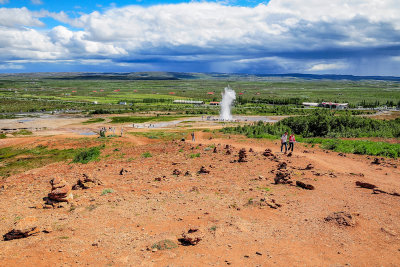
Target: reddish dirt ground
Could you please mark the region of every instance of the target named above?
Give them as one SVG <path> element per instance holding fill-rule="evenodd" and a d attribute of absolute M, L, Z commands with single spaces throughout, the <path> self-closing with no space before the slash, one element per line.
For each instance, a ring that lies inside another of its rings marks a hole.
<path fill-rule="evenodd" d="M 354 155 L 344 155 L 296 144 L 295 151 L 291 157 L 281 153 L 277 141 L 247 139 L 240 136 L 214 136 L 210 133 L 196 132 L 196 141 L 165 141 L 129 136 L 116 138 L 102 150 L 102 160 L 86 164 L 75 164 L 60 162 L 14 175 L 2 180 L 0 186 L 0 232 L 2 236 L 12 229 L 15 222 L 29 216 L 38 218 L 38 228 L 48 230 L 26 238 L 0 242 L 0 266 L 76 266 L 80 265 L 101 266 L 349 266 L 397 266 L 400 261 L 400 196 L 381 193 L 373 195 L 373 190 L 357 187 L 355 181 L 370 183 L 389 193 L 400 192 L 399 160 L 385 159 L 381 165 L 371 164 L 373 157 Z M 51 188 L 49 181 L 55 177 L 63 178 L 72 186 L 83 174 L 100 179 L 102 184 L 89 189 L 73 190 L 74 200 L 62 208 L 40 209 Z M 34 146 L 42 144 L 55 148 L 81 147 L 97 143 L 96 138 L 84 144 L 74 136 L 61 135 L 2 139 L 1 146 Z M 286 162 L 293 182 L 300 181 L 314 186 L 316 190 L 306 190 L 291 184 L 275 184 L 274 180 L 279 162 Z M 352 215 L 354 223 L 348 226 L 325 220 L 331 213 L 344 211 Z M 196 245 L 183 246 L 179 240 L 190 229 L 199 229 L 193 234 L 201 239 Z M 161 250 L 152 249 L 153 244 L 166 238 L 177 244 L 176 248 Z M 240 148 L 247 150 L 247 162 L 236 162 Z M 269 147 L 276 158 L 263 156 L 263 151 Z M 278 208 L 271 208 L 259 199 L 280 204 Z M 202 165 L 209 170 L 209 174 L 198 174 Z M 226 144 L 233 146 L 231 155 L 226 155 Z M 180 175 L 172 174 L 175 169 L 182 171 Z M 304 169 L 310 163 L 314 166 L 311 170 Z M 111 193 L 103 194 L 105 189 L 113 189 Z M 152 157 L 142 157 L 148 151 Z M 218 153 L 212 153 L 215 145 Z"/>

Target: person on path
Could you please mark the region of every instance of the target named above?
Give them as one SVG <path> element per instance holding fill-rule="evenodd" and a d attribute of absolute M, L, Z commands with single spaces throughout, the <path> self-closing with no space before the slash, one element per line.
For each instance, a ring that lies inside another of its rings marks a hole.
<path fill-rule="evenodd" d="M 123 127 L 121 127 L 121 138 L 123 135 Z"/>
<path fill-rule="evenodd" d="M 283 147 L 285 147 L 285 152 L 284 152 L 286 155 L 287 151 L 287 137 L 288 133 L 286 132 L 282 135 L 281 140 L 281 152 L 283 152 Z"/>
<path fill-rule="evenodd" d="M 289 137 L 289 146 L 288 150 L 293 152 L 294 146 L 295 141 L 296 143 L 295 139 L 295 135 L 292 133 Z"/>
<path fill-rule="evenodd" d="M 195 142 L 195 136 L 194 132 L 191 133 L 192 141 Z"/>

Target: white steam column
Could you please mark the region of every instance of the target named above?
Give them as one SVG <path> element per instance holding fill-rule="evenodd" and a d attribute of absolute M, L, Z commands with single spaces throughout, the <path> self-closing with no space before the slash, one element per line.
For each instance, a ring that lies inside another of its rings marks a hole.
<path fill-rule="evenodd" d="M 220 103 L 221 110 L 220 111 L 220 120 L 225 121 L 230 121 L 232 120 L 231 109 L 233 102 L 236 98 L 236 94 L 234 90 L 229 87 L 229 84 L 228 87 L 225 88 L 223 93 L 222 94 L 222 100 Z"/>

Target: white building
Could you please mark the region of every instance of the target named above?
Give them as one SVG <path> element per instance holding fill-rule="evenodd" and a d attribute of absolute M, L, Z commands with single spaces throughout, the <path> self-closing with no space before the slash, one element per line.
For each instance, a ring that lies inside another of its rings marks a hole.
<path fill-rule="evenodd" d="M 204 101 L 200 101 L 188 100 L 174 100 L 173 103 L 176 104 L 187 104 L 200 105 L 204 104 Z"/>
<path fill-rule="evenodd" d="M 305 102 L 303 102 L 302 105 L 306 107 L 318 107 L 319 103 Z"/>

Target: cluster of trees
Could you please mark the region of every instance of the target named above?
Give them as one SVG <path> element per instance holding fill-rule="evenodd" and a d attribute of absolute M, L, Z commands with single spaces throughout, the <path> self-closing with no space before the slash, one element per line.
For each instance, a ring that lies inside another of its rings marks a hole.
<path fill-rule="evenodd" d="M 344 114 L 339 116 L 334 116 L 334 114 L 326 112 L 320 112 L 307 116 L 289 117 L 275 124 L 272 124 L 260 122 L 254 125 L 241 126 L 223 129 L 224 132 L 229 133 L 236 133 L 243 134 L 250 137 L 260 138 L 271 135 L 278 136 L 286 131 L 301 135 L 303 137 L 377 137 L 396 138 L 400 137 L 400 119 L 385 121 L 362 117 L 356 117 Z"/>
<path fill-rule="evenodd" d="M 243 105 L 249 103 L 267 104 L 280 105 L 301 105 L 303 101 L 302 99 L 298 98 L 258 98 L 252 97 L 251 99 L 245 98 L 241 96 L 238 96 L 237 100 L 236 98 L 236 103 L 240 105 Z"/>

